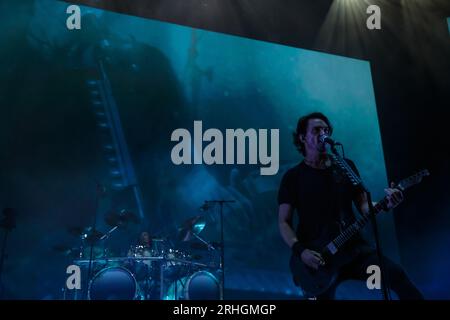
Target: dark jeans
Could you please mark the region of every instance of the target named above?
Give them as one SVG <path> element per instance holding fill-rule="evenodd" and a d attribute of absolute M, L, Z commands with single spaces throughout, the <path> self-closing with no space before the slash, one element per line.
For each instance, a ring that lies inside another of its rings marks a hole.
<path fill-rule="evenodd" d="M 368 265 L 379 265 L 377 255 L 375 251 L 360 254 L 354 261 L 342 268 L 339 276 L 335 284 L 331 288 L 321 295 L 316 297 L 319 300 L 327 300 L 334 299 L 337 286 L 343 281 L 353 279 L 366 281 L 370 275 L 366 273 Z M 384 256 L 383 263 L 384 267 L 387 273 L 389 288 L 396 293 L 400 300 L 422 300 L 423 296 L 410 280 L 400 265 L 395 263 Z"/>

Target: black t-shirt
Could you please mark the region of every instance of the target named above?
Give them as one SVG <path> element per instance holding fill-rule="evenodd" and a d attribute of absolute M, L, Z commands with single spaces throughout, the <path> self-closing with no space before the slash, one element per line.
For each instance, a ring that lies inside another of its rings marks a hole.
<path fill-rule="evenodd" d="M 358 192 L 345 177 L 341 176 L 332 166 L 325 169 L 320 169 L 312 168 L 303 161 L 296 166 L 288 170 L 283 177 L 281 183 L 278 194 L 278 204 L 291 204 L 298 215 L 298 225 L 296 231 L 298 240 L 304 245 L 317 240 L 327 232 L 326 230 L 335 230 L 339 231 L 339 223 L 345 222 L 345 226 L 354 221 L 355 217 L 352 207 L 352 202 Z M 345 159 L 357 175 L 359 176 L 359 172 L 353 162 L 349 159 Z M 356 235 L 352 243 L 362 241 L 360 236 Z"/>

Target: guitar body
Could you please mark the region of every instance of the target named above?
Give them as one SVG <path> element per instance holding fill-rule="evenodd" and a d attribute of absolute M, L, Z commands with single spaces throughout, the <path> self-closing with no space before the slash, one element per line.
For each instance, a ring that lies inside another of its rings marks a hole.
<path fill-rule="evenodd" d="M 336 282 L 340 269 L 351 261 L 357 256 L 357 251 L 343 248 L 333 255 L 326 249 L 326 246 L 331 240 L 326 241 L 318 241 L 308 244 L 306 248 L 320 253 L 326 262 L 324 266 L 320 266 L 317 270 L 306 265 L 298 255 L 292 255 L 290 259 L 290 269 L 296 284 L 301 287 L 305 294 L 313 296 L 317 296 L 325 292 Z M 332 237 L 327 239 L 333 239 Z"/>

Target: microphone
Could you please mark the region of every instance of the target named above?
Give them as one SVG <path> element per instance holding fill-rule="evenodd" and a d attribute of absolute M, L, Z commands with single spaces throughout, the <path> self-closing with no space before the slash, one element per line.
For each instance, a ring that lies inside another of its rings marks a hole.
<path fill-rule="evenodd" d="M 330 146 L 341 145 L 341 143 L 335 141 L 328 136 L 329 135 L 324 134 L 320 136 L 319 137 L 319 141 L 325 144 L 326 143 L 330 145 Z"/>

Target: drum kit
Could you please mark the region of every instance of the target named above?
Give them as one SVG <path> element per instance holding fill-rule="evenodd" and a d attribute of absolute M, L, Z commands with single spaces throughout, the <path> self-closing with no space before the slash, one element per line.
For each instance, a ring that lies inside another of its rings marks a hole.
<path fill-rule="evenodd" d="M 163 238 L 152 238 L 146 232 L 142 233 L 138 244 L 130 246 L 128 252 L 124 255 L 115 255 L 107 246 L 106 241 L 115 229 L 137 221 L 136 216 L 128 212 L 108 215 L 105 220 L 112 228 L 108 233 L 102 233 L 94 228 L 68 228 L 69 233 L 81 239 L 81 246 L 74 248 L 59 246 L 54 246 L 55 250 L 73 259 L 73 264 L 78 265 L 81 270 L 88 270 L 87 290 L 82 290 L 73 298 L 95 300 L 219 300 L 223 298 L 220 263 L 217 259 L 220 255 L 220 244 L 207 242 L 199 236 L 206 224 L 205 220 L 200 216 L 193 217 L 184 222 L 176 231 L 175 241 L 169 237 Z M 202 255 L 196 254 L 200 250 L 206 253 Z"/>

